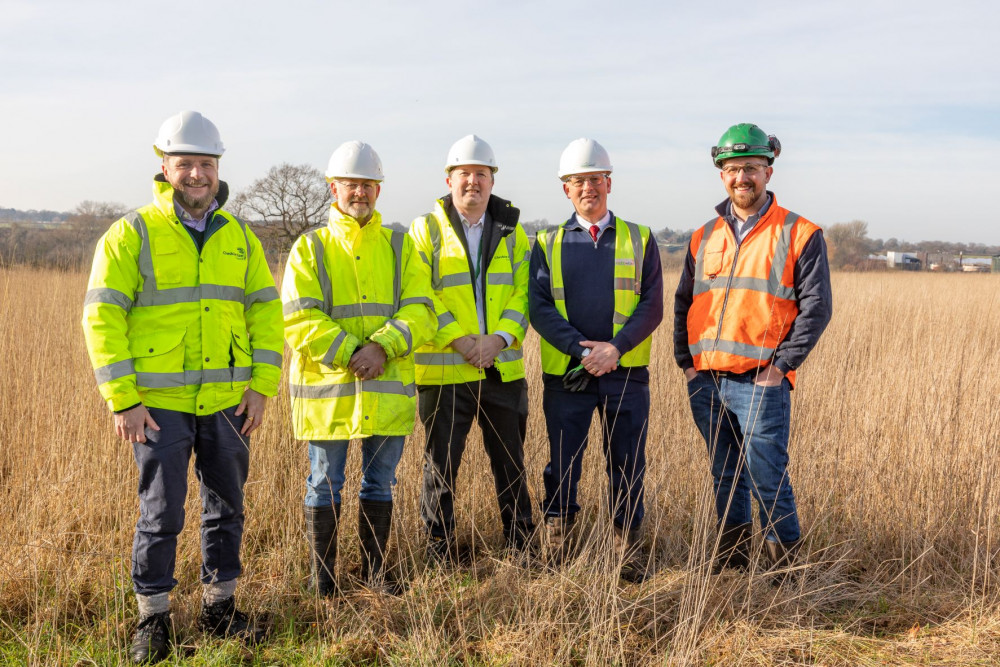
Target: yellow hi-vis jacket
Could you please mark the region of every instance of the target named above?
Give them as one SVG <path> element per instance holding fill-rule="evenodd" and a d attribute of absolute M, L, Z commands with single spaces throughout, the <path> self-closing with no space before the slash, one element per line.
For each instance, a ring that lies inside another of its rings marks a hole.
<path fill-rule="evenodd" d="M 221 209 L 214 213 L 215 222 L 225 221 L 205 240 L 201 252 L 175 213 L 172 188 L 160 175 L 153 181 L 154 202 L 131 213 L 114 223 L 97 244 L 84 307 L 83 324 L 88 350 L 102 396 L 114 412 L 139 404 L 200 415 L 211 414 L 239 403 L 247 386 L 266 396 L 275 396 L 280 378 L 282 351 L 280 301 L 259 240 L 245 224 Z M 224 203 L 228 188 L 220 184 L 219 203 Z"/>
<path fill-rule="evenodd" d="M 466 362 L 463 356 L 449 344 L 463 335 L 480 333 L 471 266 L 463 240 L 449 218 L 450 196 L 437 201 L 433 211 L 414 220 L 409 231 L 424 262 L 430 267 L 438 332 L 433 339 L 418 349 L 415 357 L 417 383 L 423 385 L 454 384 L 481 380 L 485 372 Z M 491 219 L 481 239 L 481 280 L 485 281 L 484 297 L 484 316 L 487 335 L 503 331 L 515 340 L 499 353 L 494 364 L 504 382 L 520 379 L 525 376 L 522 346 L 528 324 L 529 245 L 525 233 L 517 220 L 519 211 L 506 200 L 491 195 L 488 209 Z M 491 237 L 496 246 L 490 255 Z"/>
<path fill-rule="evenodd" d="M 328 225 L 297 238 L 288 258 L 282 285 L 285 337 L 292 354 L 289 379 L 294 435 L 301 440 L 342 440 L 377 435 L 408 435 L 415 422 L 416 392 L 412 351 L 432 337 L 436 329 L 429 272 L 407 234 L 382 228 L 378 210 L 364 227 L 332 205 Z M 379 344 L 388 356 L 383 376 L 362 382 L 347 367 L 354 352 L 369 341 Z"/>
<path fill-rule="evenodd" d="M 640 300 L 643 259 L 650 232 L 648 227 L 625 221 L 615 217 L 616 244 L 615 249 L 614 290 L 615 311 L 613 317 L 613 333 L 617 335 L 634 311 Z M 536 241 L 544 252 L 550 271 L 551 291 L 556 309 L 563 318 L 567 318 L 562 267 L 562 241 L 566 229 L 561 224 L 554 232 L 549 230 L 539 231 Z M 542 338 L 540 342 L 543 373 L 561 375 L 567 371 L 570 357 Z M 649 366 L 652 336 L 650 336 L 619 358 L 619 366 L 628 367 Z"/>

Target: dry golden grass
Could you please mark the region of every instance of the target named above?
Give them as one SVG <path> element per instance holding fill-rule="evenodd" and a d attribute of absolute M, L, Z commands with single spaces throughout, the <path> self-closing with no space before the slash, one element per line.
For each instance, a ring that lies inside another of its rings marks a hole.
<path fill-rule="evenodd" d="M 266 424 L 253 439 L 241 597 L 244 605 L 273 615 L 274 638 L 250 657 L 231 646 L 213 644 L 191 628 L 198 602 L 197 491 L 190 486 L 188 516 L 178 555 L 174 618 L 182 645 L 175 659 L 186 664 L 226 664 L 235 658 L 258 664 L 732 664 L 763 665 L 994 664 L 1000 661 L 998 477 L 1000 473 L 1000 279 L 987 275 L 844 274 L 835 276 L 835 319 L 802 372 L 793 399 L 792 476 L 808 541 L 798 582 L 774 589 L 763 576 L 707 575 L 706 558 L 713 536 L 707 455 L 691 419 L 681 375 L 673 363 L 669 322 L 656 333 L 645 534 L 658 573 L 641 586 L 619 583 L 610 551 L 601 449 L 592 438 L 580 491 L 587 536 L 580 554 L 555 570 L 503 560 L 496 502 L 479 437 L 473 434 L 460 477 L 459 532 L 470 557 L 455 571 L 424 568 L 418 506 L 422 434 L 411 437 L 399 469 L 392 560 L 400 562 L 412 585 L 400 599 L 353 589 L 332 606 L 317 602 L 304 588 L 307 566 L 301 505 L 307 464 L 303 444 L 292 440 L 286 393 L 272 403 Z M 4 368 L 0 415 L 0 664 L 115 664 L 129 642 L 136 614 L 129 576 L 129 555 L 137 507 L 131 447 L 117 440 L 88 363 L 79 323 L 86 276 L 21 269 L 0 270 L 0 360 Z M 532 404 L 526 460 L 533 494 L 538 500 L 546 452 L 535 339 L 528 343 Z M 352 451 L 345 497 L 341 574 L 346 583 L 358 564 L 354 523 L 359 461 Z"/>

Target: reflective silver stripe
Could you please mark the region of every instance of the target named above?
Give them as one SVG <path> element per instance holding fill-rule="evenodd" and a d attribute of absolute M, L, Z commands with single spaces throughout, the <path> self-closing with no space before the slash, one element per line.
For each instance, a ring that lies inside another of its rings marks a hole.
<path fill-rule="evenodd" d="M 692 296 L 700 294 L 709 291 L 712 286 L 712 282 L 706 279 L 704 272 L 704 256 L 708 240 L 716 224 L 718 219 L 714 219 L 706 223 L 702 229 L 702 238 L 696 253 L 695 262 L 694 282 Z"/>
<path fill-rule="evenodd" d="M 288 316 L 300 311 L 314 308 L 318 309 L 322 309 L 323 304 L 321 300 L 313 297 L 303 297 L 288 302 L 283 305 L 283 315 Z"/>
<path fill-rule="evenodd" d="M 432 272 L 432 288 L 437 291 L 443 288 L 440 272 L 440 257 L 441 235 L 440 226 L 436 218 L 432 213 L 424 217 L 427 221 L 429 235 L 432 243 L 432 255 L 430 264 Z"/>
<path fill-rule="evenodd" d="M 629 316 L 623 314 L 616 311 L 615 310 L 613 318 L 613 323 L 619 325 L 623 325 L 629 320 Z"/>
<path fill-rule="evenodd" d="M 406 235 L 404 232 L 393 230 L 390 236 L 390 242 L 395 260 L 395 269 L 393 279 L 393 313 L 398 312 L 401 295 L 402 259 L 403 247 Z"/>
<path fill-rule="evenodd" d="M 250 367 L 237 367 L 231 368 L 192 370 L 170 373 L 161 373 L 141 372 L 136 374 L 138 386 L 148 388 L 167 388 L 187 386 L 195 386 L 208 383 L 220 383 L 249 381 L 252 375 Z"/>
<path fill-rule="evenodd" d="M 634 287 L 634 280 L 630 278 L 614 277 L 614 290 L 621 290 L 632 291 Z"/>
<path fill-rule="evenodd" d="M 495 273 L 487 273 L 487 280 L 490 285 L 513 285 L 513 275 L 509 273 L 501 272 Z"/>
<path fill-rule="evenodd" d="M 501 319 L 507 319 L 516 322 L 523 328 L 527 328 L 528 322 L 524 314 L 512 309 L 505 309 L 501 315 Z"/>
<path fill-rule="evenodd" d="M 508 362 L 523 359 L 523 353 L 521 349 L 504 349 L 496 357 L 497 362 Z"/>
<path fill-rule="evenodd" d="M 768 292 L 784 299 L 795 300 L 795 294 L 794 289 L 785 287 L 782 283 L 782 278 L 789 255 L 791 243 L 791 232 L 794 225 L 800 216 L 792 212 L 788 212 L 784 221 L 779 239 L 775 249 L 771 270 L 768 281 Z"/>
<path fill-rule="evenodd" d="M 507 248 L 508 256 L 508 260 L 511 266 L 511 273 L 516 274 L 519 267 L 523 260 L 523 257 L 516 260 L 514 256 L 516 229 L 505 237 L 505 241 Z"/>
<path fill-rule="evenodd" d="M 552 288 L 552 296 L 554 300 L 565 300 L 565 288 Z"/>
<path fill-rule="evenodd" d="M 559 231 L 557 230 L 553 238 L 548 238 L 548 234 L 545 230 L 538 233 L 537 240 L 544 243 L 544 246 L 549 273 L 549 288 L 554 300 L 557 301 L 565 300 L 565 296 L 564 287 L 554 287 L 553 250 Z"/>
<path fill-rule="evenodd" d="M 109 288 L 97 288 L 89 290 L 86 294 L 84 306 L 99 303 L 119 306 L 122 309 L 128 311 L 131 307 L 133 303 L 132 299 L 122 292 Z"/>
<path fill-rule="evenodd" d="M 233 286 L 209 284 L 201 284 L 199 287 L 201 293 L 199 298 L 204 299 L 224 300 L 238 302 L 244 302 L 245 298 L 244 288 Z"/>
<path fill-rule="evenodd" d="M 459 365 L 467 363 L 464 358 L 460 353 L 423 353 L 418 352 L 414 356 L 416 364 L 441 366 L 450 365 Z"/>
<path fill-rule="evenodd" d="M 440 285 L 439 289 L 446 287 L 453 287 L 467 285 L 471 285 L 472 283 L 471 276 L 466 272 L 444 276 L 439 281 Z"/>
<path fill-rule="evenodd" d="M 103 384 L 119 378 L 134 374 L 134 366 L 133 359 L 129 358 L 94 369 L 94 374 L 98 384 Z"/>
<path fill-rule="evenodd" d="M 138 261 L 139 272 L 143 279 L 143 291 L 155 292 L 157 288 L 155 276 L 153 269 L 152 257 L 147 224 L 141 215 L 137 211 L 133 211 L 130 215 L 129 221 L 140 237 L 141 243 Z M 135 300 L 138 301 L 139 294 Z"/>
<path fill-rule="evenodd" d="M 446 312 L 438 316 L 438 329 L 442 329 L 447 326 L 457 321 L 455 317 L 449 312 Z"/>
<path fill-rule="evenodd" d="M 316 264 L 317 277 L 323 298 L 323 312 L 330 314 L 332 306 L 332 284 L 324 263 L 324 247 L 316 231 L 313 231 L 306 234 L 313 246 L 314 250 L 314 260 Z"/>
<path fill-rule="evenodd" d="M 423 304 L 432 309 L 434 308 L 433 300 L 429 297 L 409 297 L 402 299 L 399 303 L 399 308 L 415 304 Z"/>
<path fill-rule="evenodd" d="M 257 290 L 244 296 L 244 308 L 248 309 L 256 303 L 262 303 L 276 300 L 280 298 L 275 286 L 270 286 Z"/>
<path fill-rule="evenodd" d="M 294 384 L 289 385 L 291 398 L 319 399 L 338 398 L 357 395 L 360 384 L 361 391 L 372 393 L 398 395 L 406 396 L 411 398 L 416 395 L 416 385 L 412 383 L 404 385 L 401 381 L 375 380 L 318 386 Z"/>
<path fill-rule="evenodd" d="M 271 350 L 261 349 L 254 349 L 252 355 L 253 363 L 262 363 L 277 366 L 279 369 L 282 365 L 282 356 L 281 354 Z"/>
<path fill-rule="evenodd" d="M 635 271 L 634 284 L 633 282 L 634 293 L 638 295 L 641 294 L 641 276 L 644 252 L 644 248 L 640 228 L 635 224 L 627 221 L 623 221 L 629 233 L 632 246 Z"/>
<path fill-rule="evenodd" d="M 780 283 L 780 277 L 777 278 L 777 283 L 775 286 L 775 278 L 773 268 L 772 273 L 769 279 L 742 277 L 734 277 L 730 283 L 730 289 L 742 289 L 758 291 L 773 295 L 783 299 L 794 300 L 796 297 L 794 288 L 786 287 Z"/>
<path fill-rule="evenodd" d="M 422 260 L 426 265 L 431 266 L 431 262 L 424 251 L 418 249 L 418 253 Z"/>
<path fill-rule="evenodd" d="M 337 335 L 321 361 L 322 364 L 332 367 L 337 356 L 339 350 L 346 338 L 347 334 L 345 331 L 341 330 L 341 332 Z"/>
<path fill-rule="evenodd" d="M 407 344 L 407 349 L 403 356 L 410 354 L 412 350 L 412 335 L 408 326 L 405 322 L 397 319 L 389 319 L 387 323 L 398 330 L 403 336 Z"/>
<path fill-rule="evenodd" d="M 709 352 L 722 352 L 747 358 L 763 360 L 770 359 L 776 348 L 761 345 L 761 346 L 721 339 L 717 343 L 712 339 L 705 339 L 689 345 L 692 355 Z"/>
<path fill-rule="evenodd" d="M 183 303 L 196 303 L 204 299 L 244 302 L 244 293 L 241 287 L 206 284 L 201 286 L 181 287 L 150 291 L 145 289 L 136 295 L 135 307 L 140 307 L 172 305 Z"/>
<path fill-rule="evenodd" d="M 332 319 L 340 319 L 356 317 L 391 317 L 395 312 L 393 305 L 389 304 L 361 302 L 360 303 L 332 306 L 328 313 Z"/>

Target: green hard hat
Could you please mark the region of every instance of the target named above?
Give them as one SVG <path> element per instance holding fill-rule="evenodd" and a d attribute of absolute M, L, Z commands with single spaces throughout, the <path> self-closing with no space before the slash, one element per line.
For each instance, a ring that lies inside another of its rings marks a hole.
<path fill-rule="evenodd" d="M 768 135 L 756 125 L 749 123 L 740 123 L 729 128 L 720 138 L 717 146 L 712 147 L 711 154 L 716 167 L 720 167 L 723 161 L 730 158 L 744 156 L 763 156 L 767 158 L 770 166 L 781 151 L 781 144 L 774 135 Z"/>

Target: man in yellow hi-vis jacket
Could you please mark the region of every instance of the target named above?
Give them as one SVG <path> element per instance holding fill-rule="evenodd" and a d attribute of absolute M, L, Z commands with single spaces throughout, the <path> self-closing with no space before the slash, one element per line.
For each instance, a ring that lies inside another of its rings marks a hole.
<path fill-rule="evenodd" d="M 258 641 L 263 631 L 234 606 L 235 579 L 241 574 L 240 549 L 244 525 L 243 492 L 249 465 L 249 436 L 264 419 L 265 397 L 277 394 L 282 355 L 280 301 L 259 240 L 245 224 L 224 210 L 229 187 L 218 179 L 218 164 L 224 149 L 216 126 L 197 112 L 185 111 L 164 121 L 153 147 L 163 162 L 153 184 L 154 201 L 114 223 L 97 245 L 84 308 L 83 327 L 100 392 L 114 413 L 115 433 L 132 444 L 139 471 L 140 514 L 133 547 L 132 576 L 141 618 L 130 653 L 136 662 L 164 659 L 169 653 L 169 592 L 177 583 L 173 577 L 177 536 L 183 526 L 188 462 L 193 452 L 203 505 L 201 524 L 203 600 L 199 624 L 209 633 Z"/>
<path fill-rule="evenodd" d="M 428 560 L 447 560 L 454 555 L 454 485 L 472 422 L 478 420 L 495 482 L 506 546 L 515 553 L 525 550 L 534 528 L 523 460 L 528 407 L 522 345 L 528 324 L 528 262 L 530 250 L 525 232 L 518 222 L 519 211 L 507 201 L 491 194 L 497 165 L 492 148 L 478 136 L 469 135 L 452 144 L 445 164 L 449 194 L 437 201 L 432 212 L 415 220 L 409 230 L 424 261 L 431 267 L 438 328 L 437 335 L 415 353 L 420 413 L 427 437 L 420 513 L 429 536 Z"/>
<path fill-rule="evenodd" d="M 362 475 L 359 510 L 362 582 L 381 587 L 385 552 L 391 525 L 392 489 L 406 434 L 412 433 L 415 417 L 414 350 L 432 337 L 436 328 L 428 271 L 407 234 L 383 228 L 375 204 L 383 177 L 381 161 L 370 145 L 355 140 L 341 145 L 331 157 L 326 176 L 335 199 L 327 226 L 299 237 L 288 258 L 282 288 L 286 340 L 293 354 L 289 378 L 295 438 L 309 441 L 310 475 L 306 484 L 305 511 L 312 566 L 312 584 L 321 597 L 335 594 L 336 541 L 349 440 L 362 440 Z"/>

